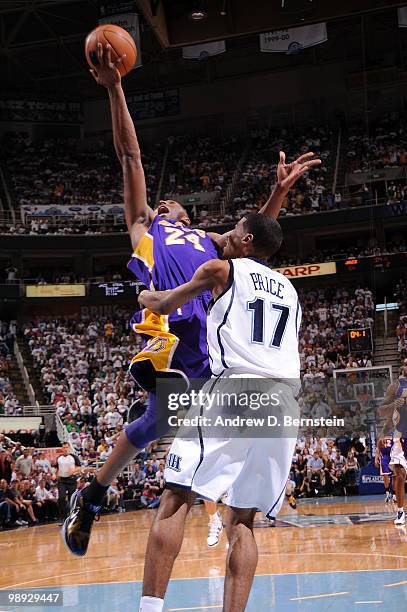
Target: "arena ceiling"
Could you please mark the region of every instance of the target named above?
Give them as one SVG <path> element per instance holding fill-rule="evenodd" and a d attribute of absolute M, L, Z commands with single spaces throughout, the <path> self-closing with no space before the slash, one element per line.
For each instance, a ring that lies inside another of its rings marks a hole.
<path fill-rule="evenodd" d="M 388 9 L 406 4 L 406 0 L 343 0 L 335 2 L 318 0 L 207 0 L 208 19 L 195 24 L 187 17 L 194 0 L 134 0 L 141 15 L 141 26 L 143 69 L 134 71 L 127 78 L 127 88 L 132 91 L 144 91 L 211 81 L 257 72 L 300 66 L 305 62 L 332 61 L 346 55 L 360 53 L 360 26 L 358 21 L 344 25 L 340 20 L 360 12 L 373 14 L 377 11 L 387 11 L 377 19 L 379 28 L 389 29 L 396 26 L 396 15 Z M 58 99 L 86 99 L 104 95 L 89 76 L 83 50 L 85 36 L 98 22 L 100 0 L 0 0 L 0 46 L 1 96 L 31 96 Z M 267 54 L 259 54 L 256 32 L 313 22 L 332 19 L 332 35 L 323 47 L 323 57 L 318 49 L 288 58 L 279 54 L 278 59 Z M 226 54 L 201 62 L 182 60 L 179 46 L 223 38 L 228 40 Z M 384 45 L 398 44 L 392 37 L 384 36 Z M 222 8 L 226 14 L 221 16 Z"/>

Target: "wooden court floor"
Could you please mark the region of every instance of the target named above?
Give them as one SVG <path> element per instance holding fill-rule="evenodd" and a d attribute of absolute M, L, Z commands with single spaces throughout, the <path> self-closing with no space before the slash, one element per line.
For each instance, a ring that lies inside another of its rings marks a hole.
<path fill-rule="evenodd" d="M 296 511 L 285 505 L 278 518 L 278 527 L 271 528 L 261 514 L 257 514 L 255 534 L 259 549 L 258 576 L 314 573 L 329 574 L 337 572 L 362 572 L 366 570 L 394 572 L 398 579 L 404 576 L 399 570 L 405 570 L 405 580 L 395 582 L 407 585 L 407 529 L 393 526 L 394 508 L 378 497 L 359 497 L 346 500 L 326 499 L 300 501 Z M 145 510 L 104 516 L 95 525 L 87 557 L 77 558 L 69 554 L 61 539 L 58 526 L 54 524 L 0 533 L 0 588 L 34 588 L 48 586 L 78 585 L 134 582 L 142 579 L 145 548 L 149 530 L 155 510 Z M 209 550 L 206 545 L 207 518 L 202 505 L 192 508 L 187 524 L 183 546 L 173 572 L 173 579 L 197 579 L 223 576 L 227 544 L 225 533 L 218 547 Z M 206 609 L 205 607 L 180 607 L 173 610 Z M 403 599 L 407 610 L 407 591 L 404 589 Z"/>

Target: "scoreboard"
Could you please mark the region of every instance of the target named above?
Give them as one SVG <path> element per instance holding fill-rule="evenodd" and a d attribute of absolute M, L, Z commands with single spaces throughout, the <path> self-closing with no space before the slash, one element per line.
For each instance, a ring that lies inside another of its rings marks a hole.
<path fill-rule="evenodd" d="M 118 297 L 120 296 L 128 298 L 136 298 L 144 287 L 143 283 L 136 281 L 120 281 L 116 282 L 107 282 L 91 285 L 90 293 L 91 297 Z"/>
<path fill-rule="evenodd" d="M 373 347 L 371 328 L 369 327 L 367 328 L 349 329 L 347 330 L 349 350 L 351 353 L 355 353 L 359 352 L 362 353 L 372 351 Z"/>

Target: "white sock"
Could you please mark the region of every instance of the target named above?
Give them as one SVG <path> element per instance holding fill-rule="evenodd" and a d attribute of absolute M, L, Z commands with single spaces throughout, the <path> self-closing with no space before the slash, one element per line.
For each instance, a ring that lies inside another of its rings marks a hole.
<path fill-rule="evenodd" d="M 139 612 L 162 612 L 164 603 L 163 599 L 156 597 L 146 596 L 142 596 L 140 603 Z"/>
<path fill-rule="evenodd" d="M 398 512 L 404 512 L 404 508 L 402 507 L 400 508 L 398 508 Z"/>

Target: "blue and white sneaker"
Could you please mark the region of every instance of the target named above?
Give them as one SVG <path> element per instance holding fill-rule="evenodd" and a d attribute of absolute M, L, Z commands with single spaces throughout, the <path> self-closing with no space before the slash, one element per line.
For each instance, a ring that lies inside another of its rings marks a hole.
<path fill-rule="evenodd" d="M 404 525 L 406 521 L 405 517 L 405 513 L 404 510 L 402 511 L 399 510 L 397 513 L 397 516 L 393 523 L 396 525 Z"/>

